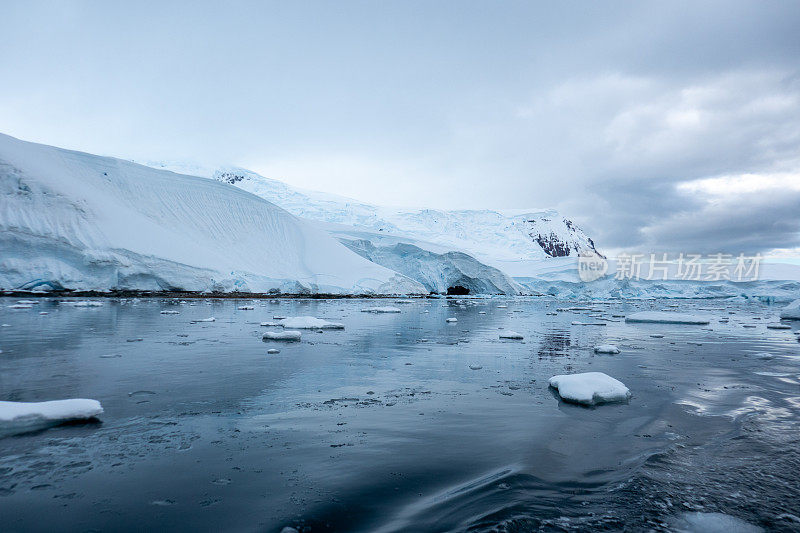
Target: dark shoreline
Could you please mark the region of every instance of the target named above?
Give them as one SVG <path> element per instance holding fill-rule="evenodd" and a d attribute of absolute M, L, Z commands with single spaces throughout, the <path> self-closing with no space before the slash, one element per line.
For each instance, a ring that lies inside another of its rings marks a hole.
<path fill-rule="evenodd" d="M 0 295 L 7 297 L 51 298 L 77 297 L 88 298 L 170 298 L 193 299 L 395 299 L 399 298 L 408 299 L 432 299 L 452 297 L 444 295 L 391 295 L 357 294 L 300 293 L 263 293 L 241 292 L 207 292 L 185 291 L 141 291 L 125 290 L 103 291 L 84 291 L 66 290 L 42 292 L 37 292 L 21 290 L 4 290 Z"/>

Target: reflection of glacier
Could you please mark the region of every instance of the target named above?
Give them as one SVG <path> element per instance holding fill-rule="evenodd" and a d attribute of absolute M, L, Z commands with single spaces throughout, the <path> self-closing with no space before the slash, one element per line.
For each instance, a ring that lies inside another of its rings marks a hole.
<path fill-rule="evenodd" d="M 344 244 L 364 258 L 405 275 L 421 283 L 431 292 L 444 293 L 455 290 L 460 287 L 467 290 L 469 294 L 520 294 L 521 287 L 501 271 L 483 264 L 466 254 L 459 252 L 434 253 L 406 243 L 378 246 L 367 240 L 351 240 L 341 239 Z"/>

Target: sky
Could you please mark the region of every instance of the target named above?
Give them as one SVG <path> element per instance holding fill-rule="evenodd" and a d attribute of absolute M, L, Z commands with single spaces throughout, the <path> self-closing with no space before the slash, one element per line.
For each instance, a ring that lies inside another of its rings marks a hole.
<path fill-rule="evenodd" d="M 335 193 L 378 204 L 444 208 L 557 209 L 583 227 L 601 249 L 699 253 L 761 253 L 800 257 L 800 4 L 789 0 L 682 2 L 373 1 L 91 2 L 0 1 L 0 132 L 26 140 L 128 159 L 182 161 L 211 165 L 237 165 L 299 187 Z"/>

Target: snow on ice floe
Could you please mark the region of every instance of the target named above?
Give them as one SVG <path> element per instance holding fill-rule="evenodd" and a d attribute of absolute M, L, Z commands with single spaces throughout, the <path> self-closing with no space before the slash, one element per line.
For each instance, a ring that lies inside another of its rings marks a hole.
<path fill-rule="evenodd" d="M 590 406 L 603 403 L 624 402 L 630 398 L 631 394 L 628 388 L 621 382 L 601 372 L 589 372 L 566 375 L 557 375 L 549 378 L 549 385 L 557 390 L 560 397 L 565 401 Z"/>
<path fill-rule="evenodd" d="M 263 340 L 290 341 L 297 341 L 301 340 L 302 335 L 300 331 L 294 330 L 285 330 L 274 332 L 270 331 L 263 334 L 262 339 Z"/>
<path fill-rule="evenodd" d="M 672 525 L 672 531 L 679 533 L 759 533 L 764 531 L 763 529 L 733 516 L 721 513 L 688 512 L 683 514 L 674 521 Z"/>
<path fill-rule="evenodd" d="M 268 349 L 266 353 L 269 354 L 276 354 L 280 353 L 280 350 L 276 349 L 272 348 L 274 349 Z"/>
<path fill-rule="evenodd" d="M 39 302 L 35 300 L 20 300 L 16 302 L 19 304 L 35 305 L 40 303 Z"/>
<path fill-rule="evenodd" d="M 344 329 L 344 324 L 332 322 L 310 316 L 300 316 L 296 317 L 288 317 L 275 325 L 280 325 L 286 328 L 303 329 Z"/>
<path fill-rule="evenodd" d="M 175 315 L 179 314 L 179 312 L 174 310 L 164 310 L 160 312 L 160 314 L 167 315 Z"/>
<path fill-rule="evenodd" d="M 84 308 L 93 307 L 100 307 L 104 304 L 102 302 L 94 301 L 61 301 L 62 304 L 70 305 L 74 307 Z"/>
<path fill-rule="evenodd" d="M 645 311 L 628 315 L 625 320 L 630 323 L 652 323 L 675 324 L 705 325 L 710 323 L 710 319 L 704 316 L 685 313 L 650 311 Z"/>
<path fill-rule="evenodd" d="M 604 322 L 588 322 L 574 321 L 570 323 L 572 324 L 570 325 L 586 326 L 605 326 L 608 325 Z"/>
<path fill-rule="evenodd" d="M 599 345 L 594 348 L 594 353 L 613 354 L 620 354 L 620 349 L 616 345 L 612 344 L 602 344 L 604 345 Z"/>
<path fill-rule="evenodd" d="M 373 313 L 400 313 L 402 310 L 396 307 L 386 306 L 380 307 L 373 307 L 365 308 L 361 310 L 362 312 Z"/>
<path fill-rule="evenodd" d="M 31 309 L 33 306 L 30 304 L 22 304 L 19 303 L 7 306 L 8 308 L 13 309 Z"/>
<path fill-rule="evenodd" d="M 202 323 L 215 322 L 215 317 L 209 317 L 209 318 L 194 320 L 191 322 L 196 323 Z"/>
<path fill-rule="evenodd" d="M 103 408 L 98 401 L 90 399 L 67 399 L 62 400 L 39 402 L 22 402 L 0 401 L 0 434 L 14 434 L 38 429 L 51 425 L 74 420 L 86 420 L 94 418 L 103 413 Z"/>
<path fill-rule="evenodd" d="M 261 321 L 260 326 L 265 327 L 281 327 L 283 324 L 279 322 L 272 322 L 266 321 L 268 322 L 262 322 Z"/>
<path fill-rule="evenodd" d="M 508 339 L 521 340 L 525 337 L 523 335 L 517 332 L 511 330 L 507 330 L 500 333 L 499 336 L 500 339 Z"/>
<path fill-rule="evenodd" d="M 781 310 L 780 315 L 780 319 L 800 320 L 800 299 L 796 299 Z"/>

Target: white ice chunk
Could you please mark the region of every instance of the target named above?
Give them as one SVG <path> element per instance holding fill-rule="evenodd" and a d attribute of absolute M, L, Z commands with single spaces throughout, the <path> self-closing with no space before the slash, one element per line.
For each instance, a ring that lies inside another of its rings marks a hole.
<path fill-rule="evenodd" d="M 62 303 L 74 306 L 75 307 L 99 307 L 103 305 L 102 302 L 94 301 L 64 301 Z"/>
<path fill-rule="evenodd" d="M 254 307 L 252 306 L 240 306 L 236 309 L 241 310 L 254 310 Z"/>
<path fill-rule="evenodd" d="M 453 317 L 451 317 L 446 319 L 446 322 L 451 323 L 457 322 L 457 318 Z"/>
<path fill-rule="evenodd" d="M 301 332 L 296 330 L 284 330 L 286 331 L 271 332 L 267 332 L 263 334 L 262 339 L 265 340 L 290 341 L 297 341 L 301 340 Z"/>
<path fill-rule="evenodd" d="M 572 324 L 570 325 L 588 326 L 605 326 L 608 325 L 604 322 L 588 322 L 574 321 L 570 323 Z"/>
<path fill-rule="evenodd" d="M 164 310 L 160 312 L 160 314 L 169 315 L 175 315 L 179 314 L 179 312 L 174 310 Z"/>
<path fill-rule="evenodd" d="M 276 349 L 268 349 L 267 352 L 267 354 L 276 354 L 280 353 L 280 350 Z"/>
<path fill-rule="evenodd" d="M 702 325 L 709 324 L 710 319 L 704 316 L 682 313 L 650 311 L 645 311 L 631 314 L 626 317 L 626 322 L 635 323 L 654 323 L 677 324 L 685 324 Z"/>
<path fill-rule="evenodd" d="M 103 408 L 98 401 L 90 399 L 67 399 L 62 400 L 39 402 L 22 402 L 0 401 L 0 434 L 14 434 L 38 429 L 63 422 L 74 420 L 84 420 L 96 417 L 103 413 Z"/>
<path fill-rule="evenodd" d="M 616 345 L 612 344 L 602 344 L 604 345 L 599 345 L 594 348 L 594 353 L 615 354 L 620 354 L 620 349 Z"/>
<path fill-rule="evenodd" d="M 718 513 L 688 512 L 681 515 L 673 524 L 672 530 L 678 533 L 759 533 L 765 531 L 759 527 L 727 514 Z"/>
<path fill-rule="evenodd" d="M 769 329 L 777 329 L 784 330 L 791 329 L 791 326 L 790 326 L 786 324 L 774 323 L 776 324 L 768 324 L 765 326 Z"/>
<path fill-rule="evenodd" d="M 39 304 L 39 302 L 35 300 L 20 300 L 16 303 L 20 304 L 24 304 L 31 305 Z"/>
<path fill-rule="evenodd" d="M 15 304 L 8 306 L 8 308 L 13 309 L 28 309 L 32 308 L 32 304 L 23 304 L 17 303 L 19 304 Z"/>
<path fill-rule="evenodd" d="M 396 307 L 386 306 L 381 307 L 371 307 L 360 310 L 363 312 L 374 313 L 400 313 L 402 310 Z"/>
<path fill-rule="evenodd" d="M 215 322 L 215 317 L 208 317 L 210 318 L 196 320 L 192 322 Z"/>
<path fill-rule="evenodd" d="M 569 375 L 558 375 L 550 378 L 549 385 L 557 390 L 561 398 L 565 401 L 586 405 L 594 405 L 602 403 L 627 401 L 631 395 L 629 389 L 621 382 L 601 372 L 589 372 Z"/>
<path fill-rule="evenodd" d="M 260 326 L 267 327 L 276 327 L 283 326 L 283 324 L 278 322 L 262 322 L 261 321 Z"/>
<path fill-rule="evenodd" d="M 517 332 L 511 330 L 507 330 L 505 331 L 504 331 L 499 334 L 499 338 L 504 339 L 510 339 L 521 340 L 525 337 L 523 335 Z"/>
<path fill-rule="evenodd" d="M 283 320 L 280 325 L 282 325 L 287 328 L 302 329 L 344 329 L 344 324 L 332 322 L 310 316 L 299 316 L 297 317 L 289 317 Z"/>
<path fill-rule="evenodd" d="M 792 302 L 781 310 L 780 314 L 780 318 L 783 319 L 800 320 L 800 298 Z"/>

